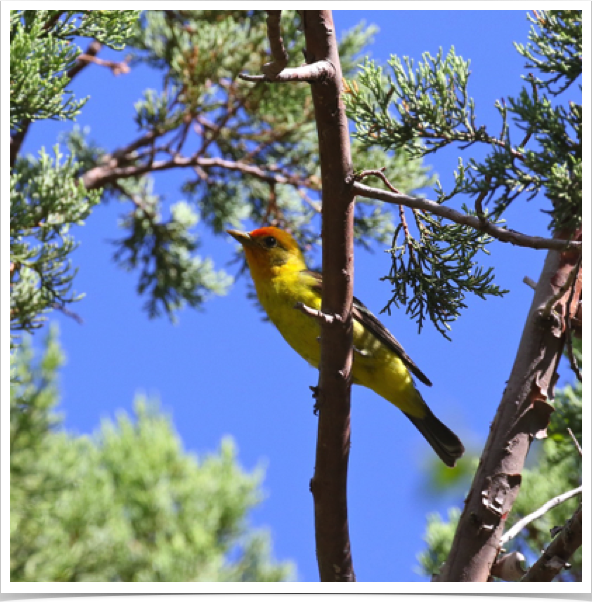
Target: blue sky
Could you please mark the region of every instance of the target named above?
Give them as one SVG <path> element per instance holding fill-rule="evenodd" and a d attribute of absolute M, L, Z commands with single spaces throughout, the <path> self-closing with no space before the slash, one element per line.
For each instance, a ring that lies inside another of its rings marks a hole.
<path fill-rule="evenodd" d="M 210 300 L 201 312 L 184 309 L 176 326 L 164 318 L 149 320 L 135 291 L 137 276 L 120 270 L 111 259 L 113 248 L 108 241 L 121 236 L 116 224 L 125 208 L 114 202 L 97 208 L 85 226 L 74 231 L 81 244 L 73 258 L 80 270 L 74 286 L 87 297 L 73 308 L 84 320 L 83 326 L 55 312 L 49 322 L 58 322 L 68 361 L 61 374 L 62 406 L 68 430 L 89 434 L 120 409 L 131 412 L 134 396 L 140 391 L 159 398 L 164 411 L 170 414 L 187 450 L 201 455 L 217 448 L 223 435 L 232 435 L 238 447 L 240 464 L 250 470 L 260 463 L 266 466 L 265 500 L 252 514 L 251 523 L 271 529 L 276 558 L 295 560 L 300 580 L 317 581 L 312 498 L 307 486 L 313 473 L 317 423 L 308 386 L 317 383 L 317 374 L 288 347 L 270 324 L 261 322 L 258 310 L 246 297 L 246 278 L 239 279 L 226 296 Z M 509 375 L 533 293 L 522 281 L 525 275 L 537 280 L 546 253 L 493 242 L 482 264 L 496 266 L 496 283 L 511 292 L 502 299 L 468 298 L 468 307 L 453 327 L 449 343 L 429 325 L 420 333 L 402 309 L 381 317 L 434 386 L 420 390 L 435 413 L 460 435 L 469 449 L 480 452 Z M 355 387 L 352 396 L 352 440 L 349 481 L 350 530 L 354 564 L 358 581 L 426 581 L 414 571 L 428 512 L 442 512 L 463 498 L 462 492 L 434 497 L 426 486 L 431 449 L 402 414 L 372 392 Z M 384 63 L 392 53 L 420 59 L 422 52 L 455 47 L 456 53 L 471 60 L 472 72 L 469 89 L 476 102 L 477 120 L 497 132 L 501 124 L 493 103 L 500 97 L 519 94 L 524 60 L 514 49 L 512 41 L 526 42 L 529 26 L 524 11 L 334 11 L 337 36 L 363 19 L 381 27 L 370 50 L 373 58 Z M 91 95 L 77 123 L 91 128 L 91 135 L 103 148 L 111 150 L 136 136 L 133 105 L 146 87 L 159 87 L 159 75 L 141 66 L 116 79 L 108 70 L 94 67 L 84 70 L 72 86 L 78 97 Z M 388 284 L 378 280 L 389 271 L 389 256 L 380 249 L 373 254 L 358 250 L 355 259 L 355 292 L 376 314 L 390 297 Z M 544 199 L 527 202 L 518 200 L 506 215 L 510 227 L 534 235 L 547 235 Z M 227 266 L 237 244 L 229 237 L 213 236 L 201 227 L 202 253 L 233 273 L 237 266 Z M 54 144 L 58 133 L 71 124 L 43 123 L 32 127 L 23 150 L 31 153 Z M 456 150 L 429 156 L 427 162 L 438 173 L 445 188 L 450 186 L 459 153 L 467 160 L 469 151 Z M 155 189 L 172 203 L 182 199 L 180 173 L 158 174 Z M 565 365 L 561 376 L 571 378 Z"/>

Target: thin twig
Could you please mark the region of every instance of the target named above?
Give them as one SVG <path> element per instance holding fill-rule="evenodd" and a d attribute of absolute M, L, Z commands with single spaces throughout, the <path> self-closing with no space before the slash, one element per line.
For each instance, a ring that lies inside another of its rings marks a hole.
<path fill-rule="evenodd" d="M 171 154 L 176 155 L 180 154 L 182 148 L 188 136 L 192 120 L 191 114 L 187 113 L 184 118 L 184 122 L 179 131 L 174 136 L 166 145 L 165 150 Z M 175 149 L 172 148 L 175 143 Z"/>
<path fill-rule="evenodd" d="M 580 294 L 580 298 L 578 302 L 576 310 L 574 315 L 571 319 L 571 323 L 572 329 L 578 338 L 582 338 L 582 305 L 581 292 Z"/>
<path fill-rule="evenodd" d="M 528 276 L 524 276 L 523 281 L 526 284 L 531 288 L 536 291 L 537 283 Z"/>
<path fill-rule="evenodd" d="M 291 135 L 294 131 L 298 131 L 310 123 L 308 119 L 305 119 L 288 128 L 280 127 L 278 123 L 274 129 L 262 132 L 257 138 L 260 142 L 256 147 L 243 156 L 243 162 L 249 162 L 271 145 L 277 142 L 281 142 L 283 138 Z M 254 137 L 248 137 L 247 135 L 243 135 L 243 139 L 249 139 L 254 140 Z"/>
<path fill-rule="evenodd" d="M 93 40 L 89 45 L 84 53 L 78 56 L 76 64 L 69 70 L 67 74 L 70 79 L 72 79 L 82 71 L 86 67 L 91 63 L 103 46 L 101 42 Z"/>
<path fill-rule="evenodd" d="M 580 456 L 582 456 L 582 449 L 580 445 L 572 431 L 568 426 L 567 430 L 575 445 L 578 451 Z"/>
<path fill-rule="evenodd" d="M 284 218 L 281 210 L 277 204 L 277 195 L 275 187 L 275 182 L 269 182 L 270 193 L 269 200 L 264 217 L 262 223 L 276 226 L 281 224 L 284 220 Z M 273 216 L 273 219 L 270 219 L 270 216 Z"/>
<path fill-rule="evenodd" d="M 80 315 L 66 308 L 64 304 L 54 303 L 51 305 L 55 309 L 61 312 L 66 316 L 75 320 L 78 324 L 82 325 L 84 322 Z"/>
<path fill-rule="evenodd" d="M 319 214 L 322 213 L 322 206 L 320 202 L 314 201 L 308 197 L 305 191 L 300 188 L 296 188 L 297 192 L 303 201 L 309 205 L 315 212 Z"/>
<path fill-rule="evenodd" d="M 405 239 L 411 251 L 412 247 L 410 244 L 410 234 L 404 210 L 404 208 L 401 204 L 399 207 L 399 213 L 401 222 L 404 232 Z"/>
<path fill-rule="evenodd" d="M 155 130 L 147 132 L 121 149 L 117 149 L 107 158 L 120 159 L 125 158 L 127 159 L 136 158 L 128 156 L 136 150 L 143 147 L 152 145 L 157 137 L 164 135 L 167 132 Z"/>
<path fill-rule="evenodd" d="M 492 176 L 490 175 L 485 178 L 485 182 L 487 186 L 479 195 L 475 201 L 475 210 L 479 219 L 483 222 L 486 220 L 483 209 L 482 203 L 486 196 L 489 191 L 490 183 L 491 185 Z"/>
<path fill-rule="evenodd" d="M 209 175 L 204 169 L 199 166 L 194 166 L 194 170 L 199 179 L 203 181 L 208 184 L 212 183 L 211 182 L 211 179 Z"/>
<path fill-rule="evenodd" d="M 390 182 L 384 173 L 386 167 L 383 167 L 377 170 L 364 170 L 356 174 L 354 178 L 358 181 L 361 181 L 367 177 L 372 176 L 376 176 L 383 180 L 383 181 L 392 192 L 396 194 L 401 194 L 399 190 L 394 187 Z"/>
<path fill-rule="evenodd" d="M 571 249 L 582 250 L 582 241 L 550 239 L 526 235 L 516 231 L 499 227 L 487 221 L 483 222 L 478 217 L 461 213 L 451 208 L 432 201 L 395 193 L 367 186 L 355 180 L 352 185 L 355 193 L 359 196 L 370 198 L 393 204 L 398 204 L 426 211 L 457 223 L 467 225 L 473 228 L 484 232 L 502 242 L 507 242 L 519 246 L 540 249 L 566 250 Z"/>
<path fill-rule="evenodd" d="M 538 518 L 553 508 L 573 497 L 582 493 L 582 486 L 560 495 L 552 499 L 542 506 L 537 510 L 519 521 L 500 538 L 500 546 L 502 546 L 512 539 L 517 536 L 524 527 Z"/>
<path fill-rule="evenodd" d="M 392 192 L 398 194 L 402 193 L 392 185 L 384 173 L 386 167 L 383 167 L 377 170 L 364 170 L 356 174 L 355 178 L 360 181 L 370 176 L 378 176 Z M 405 241 L 409 250 L 410 255 L 413 255 L 413 246 L 411 242 L 411 238 L 403 206 L 399 204 L 399 214 L 404 233 Z"/>

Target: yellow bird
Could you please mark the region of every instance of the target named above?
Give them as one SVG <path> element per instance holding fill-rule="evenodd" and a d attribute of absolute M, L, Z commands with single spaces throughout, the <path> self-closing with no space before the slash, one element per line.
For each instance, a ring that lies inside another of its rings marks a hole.
<path fill-rule="evenodd" d="M 290 346 L 311 365 L 318 368 L 320 361 L 320 325 L 316 319 L 295 309 L 298 302 L 317 310 L 321 310 L 321 297 L 322 277 L 320 273 L 308 270 L 302 253 L 297 243 L 289 233 L 274 227 L 264 227 L 248 233 L 234 230 L 226 231 L 242 244 L 260 302 L 270 319 Z M 445 464 L 452 467 L 465 450 L 458 437 L 433 414 L 414 385 L 411 374 L 428 386 L 432 384 L 409 357 L 395 338 L 360 301 L 354 298 L 353 309 L 353 341 L 354 355 L 352 371 L 352 382 L 367 387 L 400 409 L 418 429 Z"/>

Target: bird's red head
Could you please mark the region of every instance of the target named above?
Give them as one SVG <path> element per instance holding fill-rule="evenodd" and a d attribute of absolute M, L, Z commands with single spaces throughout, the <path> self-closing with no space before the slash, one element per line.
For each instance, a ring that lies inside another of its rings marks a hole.
<path fill-rule="evenodd" d="M 287 232 L 276 227 L 269 226 L 253 230 L 249 233 L 232 230 L 227 231 L 243 245 L 249 266 L 254 279 L 271 277 L 276 270 L 286 269 L 301 270 L 306 268 L 303 256 L 295 239 Z"/>

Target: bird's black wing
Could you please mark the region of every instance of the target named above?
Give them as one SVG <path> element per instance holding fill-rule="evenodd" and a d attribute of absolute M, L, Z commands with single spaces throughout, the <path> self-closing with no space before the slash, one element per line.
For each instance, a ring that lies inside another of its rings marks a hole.
<path fill-rule="evenodd" d="M 358 299 L 354 296 L 353 301 L 353 317 L 400 358 L 412 374 L 417 377 L 420 381 L 428 386 L 432 386 L 431 382 L 423 373 L 406 353 L 402 346 L 396 339 L 366 306 Z M 319 272 L 307 271 L 306 273 L 314 278 L 316 282 L 314 286 L 321 294 L 322 284 L 322 277 Z"/>
<path fill-rule="evenodd" d="M 396 353 L 413 375 L 417 377 L 420 381 L 428 386 L 432 386 L 432 382 L 428 379 L 407 354 L 400 343 L 396 339 L 366 306 L 354 297 L 353 310 L 353 317 L 366 328 L 379 340 L 395 353 Z"/>

